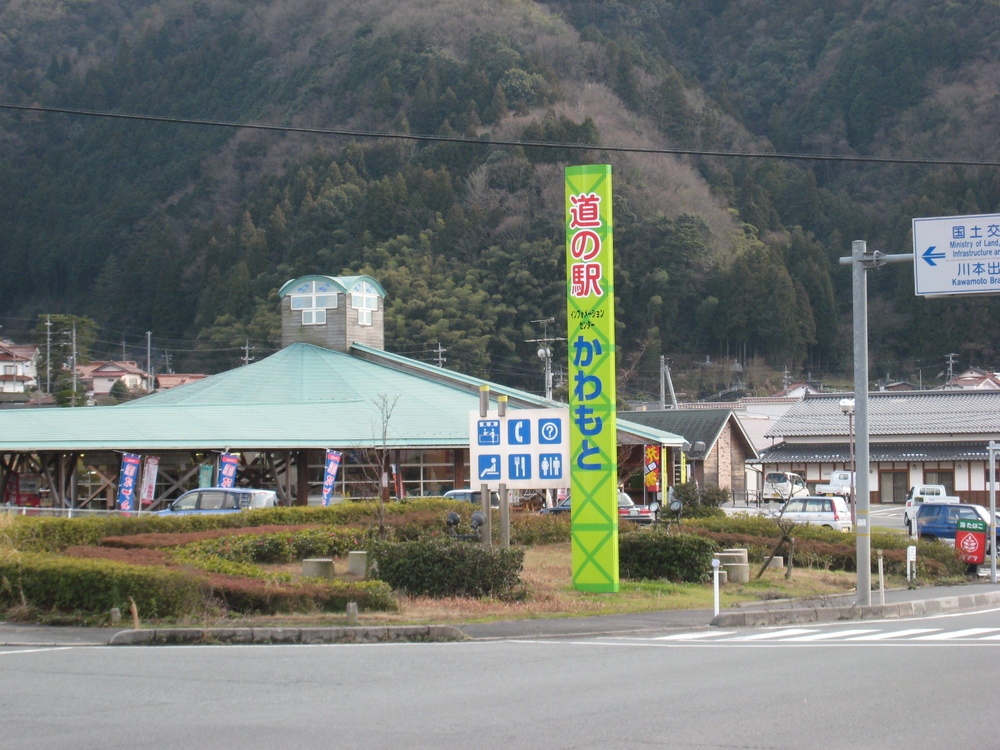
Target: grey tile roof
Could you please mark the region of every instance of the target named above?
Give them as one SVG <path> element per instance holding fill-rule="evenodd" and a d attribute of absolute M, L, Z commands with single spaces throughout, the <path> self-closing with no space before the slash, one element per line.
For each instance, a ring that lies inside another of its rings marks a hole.
<path fill-rule="evenodd" d="M 870 462 L 908 461 L 913 462 L 973 460 L 984 460 L 988 459 L 987 442 L 958 442 L 954 443 L 870 443 Z M 761 452 L 761 461 L 765 463 L 787 463 L 791 462 L 814 463 L 847 462 L 850 456 L 848 444 L 822 444 L 780 443 Z"/>
<path fill-rule="evenodd" d="M 617 412 L 618 419 L 641 424 L 681 436 L 692 445 L 700 441 L 705 444 L 705 451 L 688 451 L 689 458 L 702 459 L 712 448 L 730 419 L 734 421 L 737 428 L 742 434 L 748 450 L 752 456 L 755 452 L 754 446 L 731 409 L 681 409 Z"/>
<path fill-rule="evenodd" d="M 917 435 L 933 436 L 976 435 L 1000 435 L 1000 392 L 905 391 L 871 393 L 869 399 L 869 432 L 871 436 Z M 769 437 L 824 437 L 848 435 L 848 419 L 840 410 L 840 400 L 852 394 L 808 396 L 793 406 L 765 435 Z"/>

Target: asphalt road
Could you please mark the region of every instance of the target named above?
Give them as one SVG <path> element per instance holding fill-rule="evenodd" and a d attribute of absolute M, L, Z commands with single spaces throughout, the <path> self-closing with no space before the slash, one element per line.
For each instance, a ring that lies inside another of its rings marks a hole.
<path fill-rule="evenodd" d="M 675 628 L 620 635 L 571 636 L 436 644 L 389 644 L 385 645 L 5 648 L 0 650 L 1 748 L 251 749 L 256 748 L 606 748 L 633 747 L 785 749 L 995 747 L 996 730 L 992 685 L 1000 644 L 1000 609 L 927 618 L 755 629 Z"/>

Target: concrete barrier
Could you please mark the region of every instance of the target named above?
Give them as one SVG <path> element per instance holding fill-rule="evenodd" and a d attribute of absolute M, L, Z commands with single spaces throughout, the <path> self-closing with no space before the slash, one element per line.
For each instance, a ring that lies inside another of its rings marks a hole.
<path fill-rule="evenodd" d="M 367 552 L 363 551 L 352 551 L 348 553 L 348 574 L 363 577 L 367 576 L 368 570 L 368 561 Z"/>
<path fill-rule="evenodd" d="M 302 560 L 302 575 L 305 577 L 311 577 L 331 579 L 334 577 L 334 560 L 327 558 L 312 558 Z"/>
<path fill-rule="evenodd" d="M 728 581 L 735 583 L 748 583 L 750 579 L 750 573 L 749 564 L 745 563 L 731 563 L 724 566 L 725 571 L 728 575 Z"/>

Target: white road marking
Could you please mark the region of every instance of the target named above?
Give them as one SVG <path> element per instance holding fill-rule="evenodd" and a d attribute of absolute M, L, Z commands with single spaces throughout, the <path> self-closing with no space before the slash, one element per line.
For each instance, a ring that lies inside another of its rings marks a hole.
<path fill-rule="evenodd" d="M 694 640 L 699 640 L 713 638 L 718 638 L 733 635 L 738 631 L 707 631 L 696 633 L 684 633 L 655 637 L 651 640 L 664 641 L 670 641 L 681 640 L 685 641 Z"/>
<path fill-rule="evenodd" d="M 939 632 L 939 628 L 916 628 L 897 631 L 879 632 L 874 634 L 855 637 L 850 639 L 853 641 L 880 641 L 885 640 L 907 638 L 915 635 Z"/>
<path fill-rule="evenodd" d="M 772 631 L 734 638 L 733 641 L 755 641 L 779 639 L 786 638 L 792 636 L 803 635 L 818 632 L 814 629 L 791 628 L 776 631 Z"/>
<path fill-rule="evenodd" d="M 939 633 L 917 637 L 913 640 L 921 641 L 928 640 L 952 640 L 990 633 L 997 633 L 1000 628 L 969 628 L 969 629 Z"/>
<path fill-rule="evenodd" d="M 876 630 L 868 629 L 858 629 L 854 630 L 829 631 L 794 637 L 786 638 L 790 642 L 803 642 L 829 640 L 878 632 Z"/>

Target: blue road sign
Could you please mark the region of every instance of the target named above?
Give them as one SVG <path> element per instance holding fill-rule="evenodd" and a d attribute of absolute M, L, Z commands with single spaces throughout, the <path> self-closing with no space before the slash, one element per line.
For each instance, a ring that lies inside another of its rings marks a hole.
<path fill-rule="evenodd" d="M 1000 214 L 920 218 L 912 219 L 914 255 L 914 274 L 915 294 L 923 296 L 990 294 L 1000 294 Z"/>

